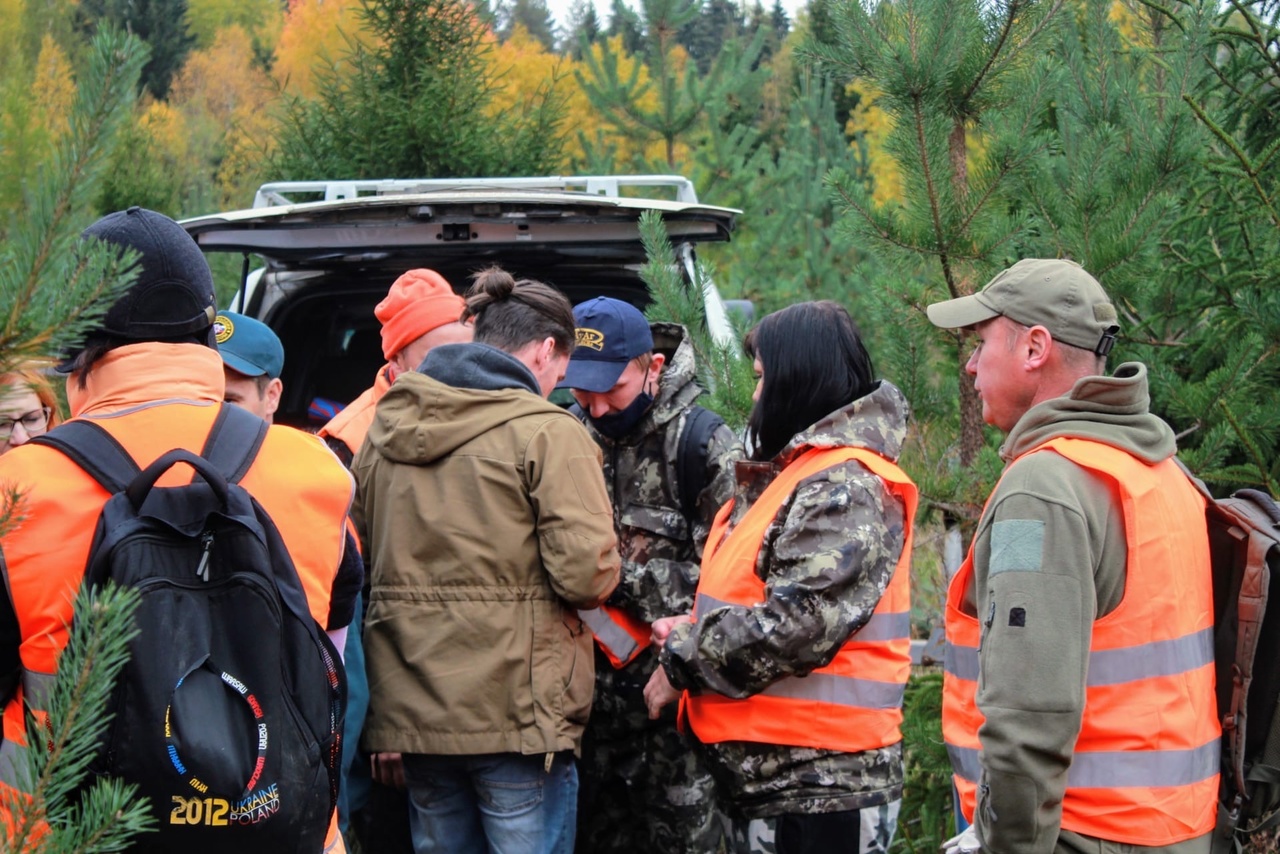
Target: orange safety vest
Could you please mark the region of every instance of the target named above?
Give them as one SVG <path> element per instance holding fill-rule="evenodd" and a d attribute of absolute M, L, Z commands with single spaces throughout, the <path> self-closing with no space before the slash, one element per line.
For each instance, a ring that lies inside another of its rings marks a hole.
<path fill-rule="evenodd" d="M 56 449 L 32 445 L 8 453 L 0 464 L 0 479 L 24 490 L 23 521 L 0 539 L 10 594 L 21 630 L 20 656 L 23 668 L 20 686 L 3 710 L 3 742 L 0 746 L 0 787 L 16 786 L 15 768 L 23 767 L 26 747 L 24 703 L 40 716 L 52 686 L 58 658 L 67 641 L 74 593 L 82 581 L 99 513 L 110 496 L 94 479 Z M 330 595 L 345 543 L 345 524 L 353 489 L 351 479 L 327 448 L 310 435 L 282 426 L 270 428 L 255 460 L 240 482 L 271 516 L 297 568 L 312 616 L 323 626 L 328 617 Z M 210 399 L 203 372 L 216 371 L 218 398 L 221 394 L 222 361 L 214 350 L 188 345 L 139 344 L 108 354 L 91 373 L 91 386 L 104 381 L 95 375 L 117 376 L 122 361 L 127 365 L 126 392 L 108 395 L 116 412 L 88 411 L 142 467 L 176 446 L 200 451 L 217 415 L 218 405 Z M 147 388 L 154 400 L 156 388 L 199 393 L 199 398 L 146 402 Z M 157 482 L 162 486 L 189 482 L 193 474 L 186 466 L 175 466 Z M 338 850 L 335 822 L 325 851 Z"/>
<path fill-rule="evenodd" d="M 1026 453 L 1049 450 L 1106 479 L 1117 493 L 1124 520 L 1127 559 L 1125 593 L 1118 608 L 1093 623 L 1083 719 L 1068 774 L 1061 827 L 1087 836 L 1141 846 L 1163 846 L 1194 838 L 1213 830 L 1216 818 L 1220 748 L 1214 684 L 1213 613 L 1204 502 L 1172 459 L 1150 466 L 1125 451 L 1091 440 L 1057 437 Z M 948 589 L 945 622 L 947 640 L 943 704 L 943 731 L 964 816 L 972 822 L 981 767 L 979 731 L 985 720 L 976 703 L 981 629 L 978 619 L 960 610 L 966 594 L 974 586 L 973 545 Z"/>
<path fill-rule="evenodd" d="M 902 702 L 910 668 L 909 616 L 910 602 L 909 579 L 917 489 L 907 475 L 888 459 L 864 448 L 811 448 L 781 471 L 729 535 L 725 536 L 733 501 L 726 503 L 717 515 L 704 552 L 695 606 L 695 619 L 722 605 L 752 606 L 764 602 L 766 586 L 755 571 L 766 531 L 801 481 L 839 464 L 855 460 L 884 481 L 890 492 L 905 505 L 905 543 L 892 577 L 870 619 L 848 639 L 830 663 L 804 676 L 783 677 L 752 697 L 737 700 L 712 693 L 684 694 L 684 712 L 696 736 L 705 743 L 741 741 L 857 752 L 887 747 L 901 741 Z"/>
<path fill-rule="evenodd" d="M 597 645 L 606 656 L 616 670 L 624 667 L 637 657 L 651 642 L 651 628 L 649 624 L 629 614 L 624 610 L 613 606 L 603 605 L 594 609 L 578 609 L 578 616 L 591 630 Z"/>
<path fill-rule="evenodd" d="M 387 364 L 377 372 L 373 386 L 365 391 L 343 409 L 318 431 L 318 436 L 335 438 L 343 442 L 350 450 L 353 455 L 359 451 L 366 437 L 373 420 L 377 403 L 384 396 L 391 386 L 391 382 L 387 375 L 392 365 Z"/>

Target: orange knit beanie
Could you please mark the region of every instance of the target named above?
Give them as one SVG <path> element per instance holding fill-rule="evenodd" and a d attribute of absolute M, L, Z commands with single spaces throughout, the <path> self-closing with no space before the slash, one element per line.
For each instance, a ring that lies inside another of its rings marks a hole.
<path fill-rule="evenodd" d="M 393 284 L 386 298 L 375 307 L 375 315 L 382 324 L 381 334 L 383 355 L 388 361 L 406 345 L 430 331 L 451 322 L 457 322 L 466 304 L 439 273 L 429 269 L 412 269 L 400 276 Z"/>

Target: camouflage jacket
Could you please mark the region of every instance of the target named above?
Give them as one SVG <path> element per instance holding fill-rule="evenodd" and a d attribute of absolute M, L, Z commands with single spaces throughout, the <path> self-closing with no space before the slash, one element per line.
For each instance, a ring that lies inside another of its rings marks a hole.
<path fill-rule="evenodd" d="M 739 699 L 754 695 L 781 677 L 805 674 L 828 663 L 851 634 L 868 621 L 892 575 L 904 544 L 904 509 L 877 477 L 852 460 L 802 481 L 766 532 L 755 571 L 766 584 L 766 601 L 751 607 L 725 606 L 702 616 L 697 623 L 677 626 L 662 649 L 661 660 L 674 687 L 696 692 L 711 691 Z M 741 742 L 707 744 L 714 770 L 725 784 L 732 802 L 748 817 L 790 813 L 836 812 L 881 804 L 902 796 L 902 745 L 854 754 L 826 750 Z M 875 391 L 828 416 L 796 436 L 773 462 L 738 464 L 731 524 L 736 524 L 785 464 L 810 447 L 861 446 L 896 461 L 905 438 L 909 405 L 899 390 L 883 380 Z"/>
<path fill-rule="evenodd" d="M 677 473 L 678 443 L 691 407 L 705 391 L 696 382 L 694 352 L 683 327 L 675 324 L 653 323 L 655 349 L 668 355 L 654 403 L 632 433 L 618 442 L 602 435 L 586 420 L 587 430 L 602 450 L 605 482 L 612 502 L 619 552 L 622 558 L 621 582 L 607 602 L 648 623 L 662 617 L 692 612 L 702 549 L 717 511 L 733 492 L 733 465 L 742 455 L 742 446 L 728 426 L 720 426 L 711 438 L 704 487 L 697 500 L 698 517 L 686 518 L 682 510 Z M 591 726 L 630 731 L 650 725 L 641 692 L 657 662 L 651 651 L 646 651 L 619 671 L 615 671 L 602 654 L 597 656 L 597 700 Z M 668 710 L 668 722 L 674 720 L 674 710 Z"/>

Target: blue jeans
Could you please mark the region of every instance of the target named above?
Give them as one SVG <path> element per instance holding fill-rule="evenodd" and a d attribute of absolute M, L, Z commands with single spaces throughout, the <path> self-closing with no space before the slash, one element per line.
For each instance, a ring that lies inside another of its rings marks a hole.
<path fill-rule="evenodd" d="M 461 756 L 406 754 L 402 758 L 411 807 L 411 826 L 416 854 L 572 854 L 575 838 L 578 777 L 572 752 L 556 753 L 549 773 L 545 769 L 546 755 L 526 756 L 508 753 Z"/>

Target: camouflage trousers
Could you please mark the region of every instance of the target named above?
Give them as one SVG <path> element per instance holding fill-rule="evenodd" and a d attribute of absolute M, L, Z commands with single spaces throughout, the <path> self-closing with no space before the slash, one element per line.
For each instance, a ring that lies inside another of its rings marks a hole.
<path fill-rule="evenodd" d="M 896 800 L 887 804 L 850 811 L 832 813 L 790 814 L 750 819 L 732 824 L 730 842 L 732 854 L 830 854 L 837 851 L 847 854 L 887 854 L 895 832 L 901 800 Z"/>
<path fill-rule="evenodd" d="M 676 730 L 673 723 L 661 723 L 604 739 L 591 739 L 590 728 L 584 741 L 580 772 L 577 854 L 612 854 L 624 852 L 655 851 L 673 854 L 714 854 L 723 850 L 727 822 L 717 803 L 713 778 L 690 740 Z"/>

